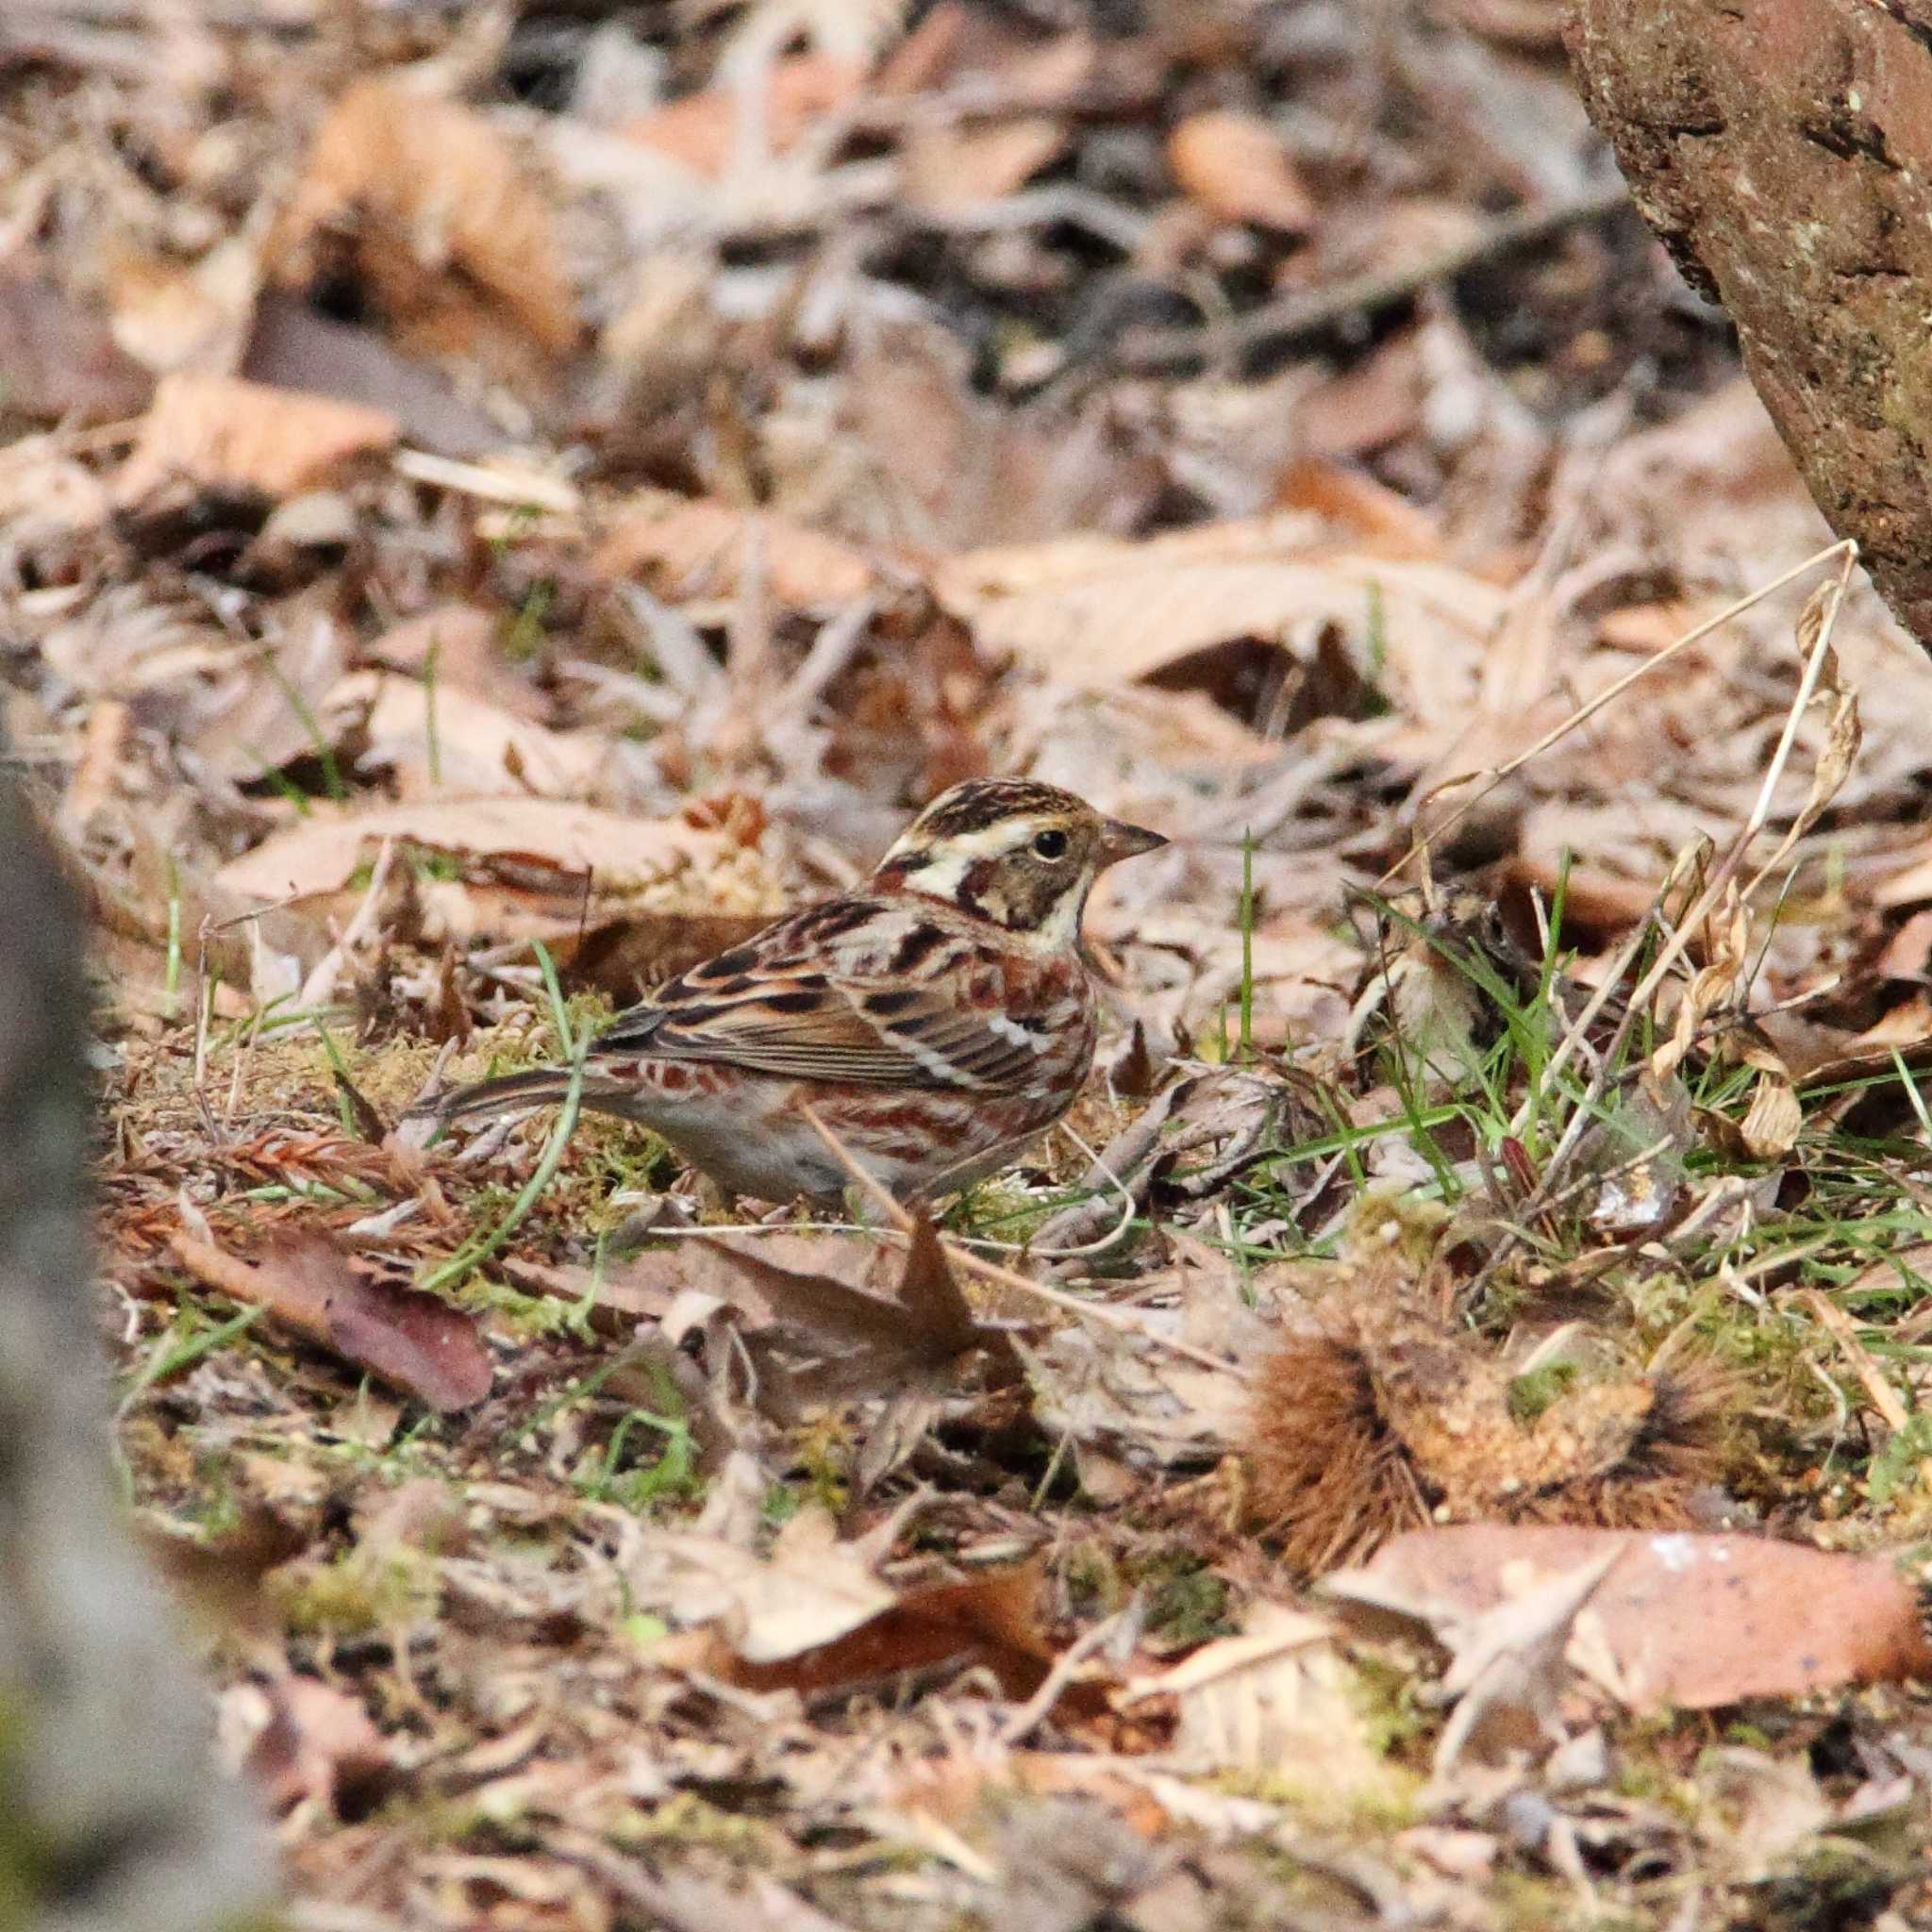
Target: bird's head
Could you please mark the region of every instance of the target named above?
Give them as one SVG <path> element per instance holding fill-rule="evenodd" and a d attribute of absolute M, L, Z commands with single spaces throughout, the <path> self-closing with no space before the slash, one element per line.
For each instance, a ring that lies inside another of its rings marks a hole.
<path fill-rule="evenodd" d="M 1053 946 L 1075 942 L 1088 893 L 1099 872 L 1119 860 L 1166 844 L 1164 836 L 1103 815 L 1070 791 L 1024 779 L 974 779 L 954 786 L 930 803 L 883 858 L 873 877 L 875 887 L 935 898 Z"/>

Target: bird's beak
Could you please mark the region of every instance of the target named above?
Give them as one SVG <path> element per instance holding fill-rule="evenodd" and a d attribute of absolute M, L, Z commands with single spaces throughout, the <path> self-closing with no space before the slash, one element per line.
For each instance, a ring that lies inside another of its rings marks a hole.
<path fill-rule="evenodd" d="M 1121 821 L 1109 819 L 1104 822 L 1100 844 L 1101 865 L 1107 867 L 1126 858 L 1160 848 L 1169 842 L 1164 835 Z"/>

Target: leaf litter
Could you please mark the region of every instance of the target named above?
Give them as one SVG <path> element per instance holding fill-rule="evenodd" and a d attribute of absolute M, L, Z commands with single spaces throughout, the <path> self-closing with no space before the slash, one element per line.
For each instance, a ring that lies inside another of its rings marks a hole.
<path fill-rule="evenodd" d="M 701 7 L 645 21 L 405 9 L 343 42 L 318 8 L 104 15 L 37 0 L 26 42 L 1 24 L 0 543 L 4 728 L 94 911 L 105 1100 L 100 1168 L 123 1457 L 185 1593 L 210 1610 L 226 1752 L 275 1804 L 301 1908 L 387 1924 L 1167 1923 L 1587 1923 L 1828 1911 L 1852 1845 L 1872 1913 L 1922 1913 L 1927 1722 L 1916 1611 L 1932 1460 L 1922 1407 L 1926 1295 L 1924 663 L 1831 552 L 1715 319 L 1697 310 L 1604 175 L 1541 8 L 1445 7 L 1379 22 L 1327 5 L 1103 22 L 1035 9 Z M 961 775 L 1011 769 L 1066 783 L 1174 842 L 1096 894 L 1088 927 L 1111 1037 L 1067 1131 L 910 1228 L 728 1215 L 647 1134 L 530 1117 L 423 1146 L 406 1122 L 425 1089 L 548 1059 L 639 991 L 862 873 L 920 802 Z"/>

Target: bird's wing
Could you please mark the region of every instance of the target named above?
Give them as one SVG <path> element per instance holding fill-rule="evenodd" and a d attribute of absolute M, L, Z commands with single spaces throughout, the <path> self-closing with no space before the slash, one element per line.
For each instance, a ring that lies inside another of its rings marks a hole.
<path fill-rule="evenodd" d="M 636 1055 L 721 1063 L 791 1077 L 994 1092 L 1021 1090 L 1036 1081 L 1056 1032 L 1031 1000 L 993 1002 L 974 995 L 974 966 L 986 961 L 973 939 L 899 900 L 848 897 L 796 914 L 659 988 L 643 1004 L 620 1016 L 594 1044 L 597 1058 Z"/>

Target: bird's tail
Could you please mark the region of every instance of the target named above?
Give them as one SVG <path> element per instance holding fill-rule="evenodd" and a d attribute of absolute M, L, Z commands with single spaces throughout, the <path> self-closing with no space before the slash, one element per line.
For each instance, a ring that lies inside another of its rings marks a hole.
<path fill-rule="evenodd" d="M 541 1068 L 488 1079 L 431 1097 L 410 1111 L 420 1116 L 445 1123 L 478 1114 L 499 1112 L 563 1102 L 571 1087 L 571 1074 L 568 1068 Z M 585 1081 L 580 1098 L 585 1106 L 594 1108 L 617 1095 L 618 1088 L 605 1076 L 591 1074 Z"/>

